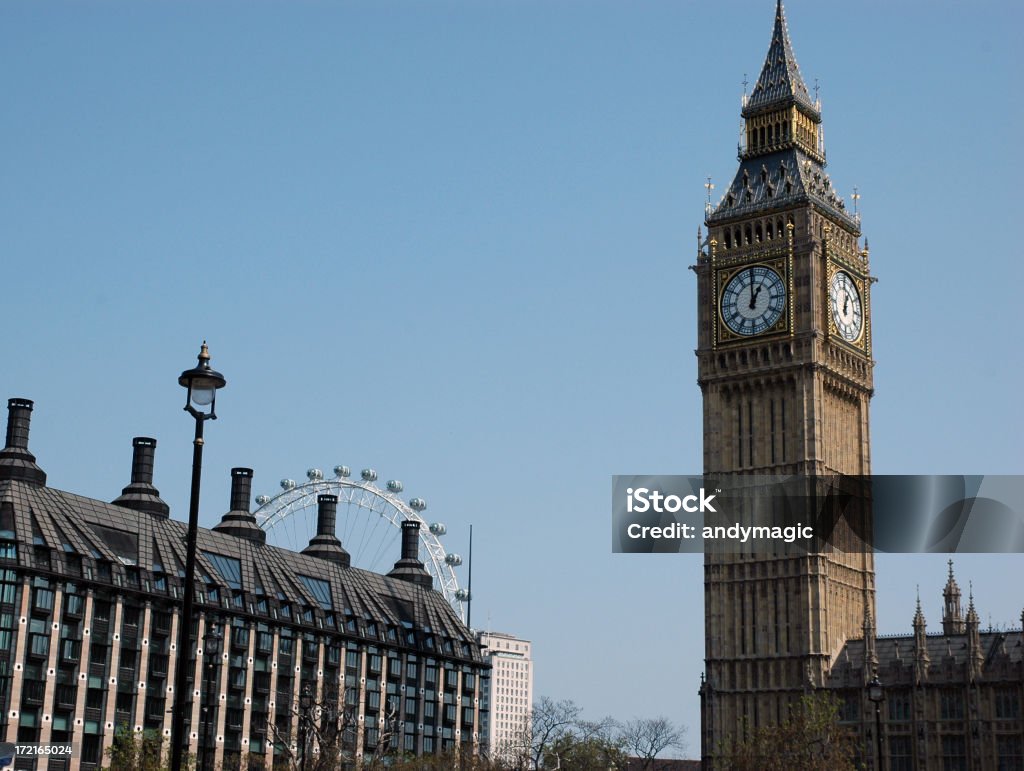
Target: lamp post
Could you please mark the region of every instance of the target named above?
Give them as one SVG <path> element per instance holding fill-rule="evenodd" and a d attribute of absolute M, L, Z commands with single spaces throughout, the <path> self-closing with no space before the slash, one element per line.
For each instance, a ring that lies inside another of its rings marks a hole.
<path fill-rule="evenodd" d="M 204 771 L 207 767 L 207 759 L 210 754 L 209 749 L 209 734 L 213 713 L 213 675 L 215 670 L 217 657 L 221 651 L 221 642 L 223 637 L 217 624 L 212 623 L 204 645 L 204 653 L 206 693 L 205 702 L 202 708 L 203 717 L 202 754 L 201 762 L 196 765 Z"/>
<path fill-rule="evenodd" d="M 300 711 L 300 727 L 301 753 L 300 767 L 301 771 L 306 771 L 306 761 L 308 745 L 309 721 L 310 719 L 309 714 L 312 707 L 313 698 L 308 684 L 303 686 L 299 701 Z"/>
<path fill-rule="evenodd" d="M 186 566 L 183 591 L 183 607 L 179 621 L 176 647 L 177 661 L 174 691 L 171 739 L 171 771 L 181 771 L 185 746 L 184 725 L 185 710 L 192 700 L 186 697 L 189 664 L 194 646 L 191 631 L 193 608 L 198 515 L 203 443 L 203 427 L 206 420 L 216 419 L 215 408 L 216 391 L 225 386 L 226 380 L 220 373 L 211 369 L 208 348 L 204 340 L 195 369 L 183 371 L 178 381 L 187 391 L 185 410 L 195 418 L 195 431 L 189 514 L 186 549 Z"/>
<path fill-rule="evenodd" d="M 882 771 L 883 767 L 882 739 L 881 732 L 880 706 L 884 696 L 883 688 L 876 674 L 868 685 L 868 697 L 870 701 L 874 703 L 875 709 L 877 770 Z"/>

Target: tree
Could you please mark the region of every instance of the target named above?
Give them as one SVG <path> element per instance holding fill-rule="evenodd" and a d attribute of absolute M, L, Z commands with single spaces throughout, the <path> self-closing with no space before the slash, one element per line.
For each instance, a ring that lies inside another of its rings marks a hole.
<path fill-rule="evenodd" d="M 547 697 L 542 697 L 540 701 L 534 704 L 521 729 L 512 740 L 497 748 L 496 757 L 500 757 L 514 769 L 544 769 L 544 760 L 553 744 L 567 734 L 571 734 L 580 721 L 581 708 L 571 700 L 555 701 Z"/>
<path fill-rule="evenodd" d="M 354 709 L 338 702 L 335 692 L 325 693 L 323 702 L 315 702 L 306 688 L 298 704 L 291 705 L 288 711 L 292 717 L 288 724 L 296 723 L 298 729 L 297 736 L 291 738 L 289 730 L 282 731 L 275 721 L 268 720 L 269 737 L 275 749 L 274 768 L 286 771 L 333 771 L 348 764 L 355 764 L 356 733 L 360 730 Z M 376 750 L 363 758 L 364 768 L 374 768 L 388 747 L 396 722 L 395 707 L 390 702 L 382 724 Z"/>
<path fill-rule="evenodd" d="M 781 725 L 760 727 L 725 752 L 725 767 L 738 771 L 854 771 L 851 736 L 840 725 L 838 719 L 838 703 L 829 693 L 806 696 L 792 709 L 789 717 Z"/>
<path fill-rule="evenodd" d="M 664 716 L 647 719 L 633 719 L 619 726 L 617 736 L 626 751 L 640 761 L 639 768 L 646 770 L 653 766 L 655 758 L 665 750 L 674 749 L 681 751 L 685 749 L 685 727 L 675 725 Z"/>
<path fill-rule="evenodd" d="M 164 762 L 168 742 L 156 731 L 133 732 L 127 725 L 121 724 L 116 731 L 112 745 L 106 751 L 110 764 L 107 768 L 113 771 L 165 771 L 168 767 Z M 192 759 L 186 758 L 186 765 L 191 769 Z"/>
<path fill-rule="evenodd" d="M 607 771 L 611 769 L 625 768 L 627 760 L 621 740 L 616 736 L 617 725 L 613 720 L 607 718 L 597 723 L 582 721 L 577 722 L 571 731 L 565 732 L 552 742 L 546 753 L 542 768 L 561 769 L 576 771 Z"/>

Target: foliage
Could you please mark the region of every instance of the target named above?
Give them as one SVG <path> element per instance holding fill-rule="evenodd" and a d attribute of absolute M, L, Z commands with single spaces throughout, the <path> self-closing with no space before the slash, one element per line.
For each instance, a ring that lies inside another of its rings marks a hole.
<path fill-rule="evenodd" d="M 738 771 L 854 771 L 852 740 L 838 722 L 838 702 L 828 693 L 806 696 L 792 709 L 789 717 L 780 725 L 760 727 L 725 753 L 725 767 Z"/>
<path fill-rule="evenodd" d="M 607 771 L 626 767 L 630 754 L 635 753 L 642 761 L 641 768 L 649 768 L 657 755 L 670 748 L 683 749 L 685 731 L 665 718 L 635 719 L 621 725 L 609 717 L 596 723 L 582 720 L 580 707 L 572 700 L 556 701 L 544 696 L 534 707 L 524 728 L 515 739 L 498 748 L 495 754 L 497 767 L 520 771 L 527 769 L 572 769 L 576 771 Z"/>
<path fill-rule="evenodd" d="M 385 760 L 379 760 L 363 768 L 384 769 L 391 771 L 451 771 L 455 769 L 462 771 L 505 771 L 506 766 L 496 763 L 485 757 L 475 756 L 467 749 L 453 749 L 436 754 L 417 757 L 413 756 L 406 756 L 389 758 Z"/>
<path fill-rule="evenodd" d="M 576 771 L 607 771 L 611 769 L 625 768 L 627 758 L 621 739 L 616 735 L 617 725 L 612 719 L 606 719 L 598 723 L 579 722 L 573 731 L 564 733 L 555 740 L 545 754 L 543 768 L 560 769 L 572 769 Z"/>
<path fill-rule="evenodd" d="M 665 750 L 672 749 L 682 751 L 686 748 L 685 737 L 685 727 L 676 725 L 663 716 L 649 719 L 633 719 L 619 726 L 617 736 L 625 751 L 640 761 L 633 766 L 646 770 L 653 767 L 655 759 Z"/>
<path fill-rule="evenodd" d="M 111 771 L 167 771 L 169 765 L 163 761 L 169 756 L 168 742 L 156 731 L 133 732 L 123 724 L 118 727 L 111 747 L 106 750 L 110 765 L 105 768 Z M 191 769 L 191 758 L 187 765 Z"/>

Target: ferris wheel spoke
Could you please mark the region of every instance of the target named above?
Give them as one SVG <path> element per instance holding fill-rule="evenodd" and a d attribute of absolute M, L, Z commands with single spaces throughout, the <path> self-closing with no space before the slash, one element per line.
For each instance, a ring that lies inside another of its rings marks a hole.
<path fill-rule="evenodd" d="M 336 533 L 352 557 L 352 566 L 378 572 L 386 571 L 392 556 L 398 557 L 402 521 L 420 522 L 419 554 L 435 585 L 460 617 L 465 618 L 465 593 L 459 587 L 454 567 L 461 564 L 461 557 L 446 552 L 439 538 L 447 532 L 442 523 L 429 524 L 420 514 L 427 506 L 421 498 L 411 498 L 407 504 L 398 494 L 404 487 L 394 479 L 379 487 L 375 484 L 377 477 L 375 470 L 365 469 L 359 479 L 350 478 L 350 470 L 344 466 L 336 466 L 334 479 L 325 478 L 321 470 L 312 468 L 307 471 L 308 481 L 299 483 L 287 478 L 281 481 L 282 491 L 274 496 L 259 495 L 256 500 L 258 507 L 254 514 L 258 523 L 267 533 L 269 542 L 298 552 L 304 549 L 317 531 L 318 497 L 323 494 L 336 495 L 339 504 Z"/>

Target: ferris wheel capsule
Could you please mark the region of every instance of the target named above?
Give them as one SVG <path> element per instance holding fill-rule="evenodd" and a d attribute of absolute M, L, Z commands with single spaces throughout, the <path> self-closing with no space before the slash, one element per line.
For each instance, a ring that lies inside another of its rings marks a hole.
<path fill-rule="evenodd" d="M 456 599 L 462 601 L 468 601 L 470 598 L 470 592 L 465 589 L 458 589 L 455 593 Z"/>
<path fill-rule="evenodd" d="M 319 498 L 325 493 L 334 494 L 339 505 L 339 523 L 346 521 L 346 544 L 350 551 L 353 565 L 376 572 L 384 572 L 380 565 L 388 562 L 394 547 L 385 545 L 394 537 L 390 528 L 404 531 L 403 523 L 414 521 L 420 525 L 418 553 L 437 590 L 462 618 L 469 610 L 465 595 L 455 596 L 460 588 L 456 573 L 463 560 L 458 554 L 448 553 L 440 539 L 446 532 L 446 524 L 439 522 L 428 523 L 420 514 L 428 505 L 422 498 L 402 499 L 401 494 L 404 484 L 398 480 L 390 479 L 377 485 L 378 472 L 365 467 L 357 477 L 348 466 L 338 465 L 321 470 L 313 466 L 307 469 L 308 482 L 287 478 L 280 479 L 280 489 L 276 494 L 253 496 L 259 507 L 256 516 L 258 524 L 272 541 L 295 552 L 304 547 L 308 538 L 317 531 L 319 523 Z"/>

